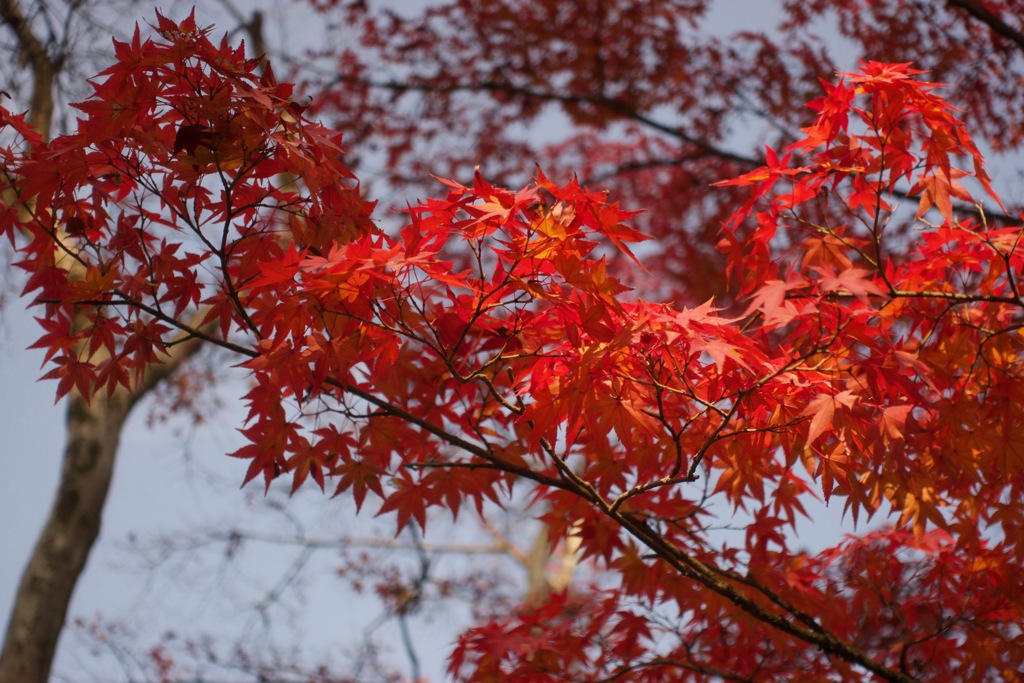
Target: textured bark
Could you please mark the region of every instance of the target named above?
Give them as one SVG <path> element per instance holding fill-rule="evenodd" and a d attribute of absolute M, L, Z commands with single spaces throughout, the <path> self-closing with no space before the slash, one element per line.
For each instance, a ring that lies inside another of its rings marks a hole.
<path fill-rule="evenodd" d="M 67 433 L 61 477 L 50 513 L 22 576 L 9 621 L 0 658 L 0 683 L 44 683 L 48 680 L 53 658 L 73 592 L 100 530 L 103 510 L 112 475 L 121 432 L 133 406 L 165 377 L 178 370 L 183 362 L 201 347 L 201 339 L 190 338 L 175 346 L 164 364 L 153 366 L 133 392 L 118 390 L 109 399 L 103 393 L 87 403 L 76 391 L 68 398 Z"/>
<path fill-rule="evenodd" d="M 111 479 L 120 432 L 128 413 L 130 402 L 126 392 L 118 392 L 110 400 L 95 399 L 91 405 L 77 395 L 70 399 L 67 417 L 67 439 L 60 482 L 50 513 L 21 579 L 8 626 L 0 662 L 0 683 L 43 683 L 48 680 L 52 660 L 74 588 L 100 530 L 102 512 Z"/>
<path fill-rule="evenodd" d="M 100 516 L 109 485 L 120 426 L 126 417 L 128 404 L 124 395 L 117 394 L 108 402 L 98 400 L 91 406 L 78 395 L 70 396 L 67 420 L 68 431 L 59 486 L 49 516 L 21 578 L 10 616 L 0 657 L 0 683 L 45 683 L 73 589 L 99 531 Z M 44 44 L 33 32 L 18 0 L 0 0 L 0 20 L 14 36 L 19 47 L 21 61 L 32 69 L 29 120 L 44 137 L 48 137 L 53 114 L 53 83 L 60 65 L 51 59 Z M 3 190 L 5 204 L 15 205 L 17 190 L 5 182 Z"/>

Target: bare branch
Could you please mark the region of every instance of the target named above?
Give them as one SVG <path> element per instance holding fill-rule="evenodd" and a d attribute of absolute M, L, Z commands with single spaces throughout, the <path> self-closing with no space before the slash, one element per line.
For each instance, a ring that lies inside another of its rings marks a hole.
<path fill-rule="evenodd" d="M 1010 26 L 994 13 L 974 0 L 946 0 L 947 4 L 962 9 L 970 15 L 988 26 L 992 31 L 1014 43 L 1018 49 L 1024 51 L 1024 33 Z"/>

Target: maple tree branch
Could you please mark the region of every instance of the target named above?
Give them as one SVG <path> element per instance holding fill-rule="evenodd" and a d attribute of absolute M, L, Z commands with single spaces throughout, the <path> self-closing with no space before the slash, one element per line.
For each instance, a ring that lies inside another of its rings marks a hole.
<path fill-rule="evenodd" d="M 865 295 L 870 299 L 924 299 L 948 301 L 953 306 L 975 303 L 1005 304 L 1024 308 L 1024 300 L 1016 296 L 988 295 L 975 295 L 957 292 L 899 290 L 894 289 L 883 294 L 876 294 L 870 293 L 862 295 L 846 291 L 831 291 L 822 295 L 797 292 L 787 292 L 787 299 L 797 300 L 811 298 L 821 298 L 827 300 L 840 300 L 855 299 Z"/>
<path fill-rule="evenodd" d="M 891 683 L 912 683 L 918 679 L 875 662 L 860 649 L 844 641 L 823 627 L 813 618 L 774 594 L 764 593 L 767 597 L 807 626 L 801 627 L 779 614 L 763 607 L 718 576 L 721 571 L 702 562 L 672 544 L 640 518 L 622 512 L 619 507 L 605 501 L 591 484 L 575 475 L 547 446 L 549 453 L 562 474 L 573 485 L 569 490 L 597 507 L 607 516 L 672 566 L 683 576 L 694 580 L 727 599 L 758 620 L 821 648 L 824 652 L 834 655 L 863 667 Z M 749 579 L 744 583 L 758 590 L 760 583 Z"/>
<path fill-rule="evenodd" d="M 159 383 L 178 369 L 182 362 L 198 353 L 202 346 L 204 339 L 196 335 L 183 332 L 179 338 L 172 340 L 165 345 L 167 358 L 163 363 L 149 365 L 144 372 L 141 381 L 134 389 L 132 393 L 133 403 L 153 389 Z M 212 334 L 216 328 L 216 324 L 210 323 L 201 326 L 201 321 L 204 316 L 203 312 L 198 311 L 189 327 L 194 327 L 202 331 L 206 334 Z"/>
<path fill-rule="evenodd" d="M 655 489 L 678 484 L 688 483 L 692 483 L 699 480 L 699 476 L 693 475 L 686 475 L 682 476 L 666 477 L 665 478 L 636 485 L 618 495 L 611 503 L 610 510 L 614 512 L 620 508 L 623 503 L 634 497 Z"/>
<path fill-rule="evenodd" d="M 487 470 L 506 471 L 503 465 L 490 462 L 439 462 L 413 462 L 404 464 L 403 467 L 416 470 L 423 469 L 456 469 L 479 470 Z"/>
<path fill-rule="evenodd" d="M 364 400 L 385 412 L 420 427 L 451 445 L 486 461 L 497 468 L 543 484 L 568 490 L 597 506 L 608 516 L 685 576 L 698 582 L 726 598 L 754 617 L 765 623 L 820 647 L 825 651 L 867 668 L 886 680 L 904 683 L 913 679 L 873 662 L 864 653 L 827 632 L 810 617 L 766 592 L 766 597 L 805 624 L 807 628 L 798 626 L 784 617 L 761 606 L 718 576 L 722 572 L 700 561 L 674 546 L 640 519 L 622 513 L 617 504 L 605 501 L 591 484 L 577 476 L 554 452 L 553 448 L 542 439 L 542 444 L 561 474 L 559 479 L 525 467 L 516 466 L 496 458 L 488 448 L 468 441 L 365 390 L 328 378 L 327 383 Z M 133 305 L 167 321 L 193 337 L 208 339 L 213 343 L 250 357 L 259 355 L 256 351 L 213 337 L 189 324 L 173 320 L 159 311 L 139 302 L 127 301 L 119 302 Z M 747 579 L 746 584 L 760 590 L 760 584 Z"/>
<path fill-rule="evenodd" d="M 781 615 L 763 607 L 722 578 L 709 566 L 673 545 L 644 522 L 620 511 L 612 511 L 607 507 L 601 507 L 603 512 L 677 570 L 680 574 L 697 582 L 725 598 L 758 620 L 777 629 L 818 647 L 828 654 L 836 656 L 864 668 L 890 683 L 915 683 L 916 678 L 876 662 L 860 649 L 844 641 L 819 625 L 815 628 L 800 626 Z M 812 617 L 804 615 L 810 621 L 814 621 Z M 791 612 L 795 616 L 800 612 Z"/>
<path fill-rule="evenodd" d="M 473 443 L 453 434 L 425 419 L 421 418 L 362 389 L 352 386 L 347 386 L 330 377 L 325 382 L 354 395 L 368 402 L 389 414 L 415 425 L 441 439 L 445 442 L 470 454 L 478 457 L 504 471 L 521 476 L 546 485 L 564 489 L 568 488 L 563 480 L 540 473 L 527 467 L 518 466 L 502 460 L 487 448 Z"/>
<path fill-rule="evenodd" d="M 208 325 L 198 326 L 202 316 L 197 315 L 194 319 L 187 322 L 182 321 L 173 316 L 164 313 L 155 307 L 128 297 L 122 292 L 113 292 L 112 294 L 120 297 L 120 301 L 98 300 L 90 300 L 77 302 L 84 305 L 99 307 L 107 306 L 136 308 L 171 326 L 184 333 L 190 338 L 194 338 L 205 341 L 233 352 L 253 358 L 259 356 L 258 352 L 241 345 L 214 335 L 216 325 Z M 172 345 L 186 342 L 184 336 L 167 343 Z M 61 303 L 40 298 L 39 303 Z"/>
<path fill-rule="evenodd" d="M 700 149 L 706 154 L 744 165 L 760 166 L 763 160 L 728 151 L 686 133 L 682 128 L 658 121 L 620 100 L 601 95 L 571 95 L 539 91 L 504 83 L 489 81 L 473 84 L 438 84 L 390 81 L 382 81 L 338 75 L 336 82 L 391 91 L 400 94 L 409 91 L 432 93 L 481 92 L 497 92 L 547 102 L 558 102 L 564 104 L 586 104 L 599 106 L 623 118 L 629 119 Z"/>
<path fill-rule="evenodd" d="M 692 653 L 687 653 L 691 660 L 688 662 L 660 657 L 653 658 L 647 661 L 623 666 L 607 677 L 593 680 L 593 683 L 613 683 L 622 679 L 625 674 L 652 669 L 681 669 L 735 683 L 756 683 L 757 679 L 745 676 L 741 676 L 727 672 L 711 666 L 694 662 L 692 658 Z"/>
<path fill-rule="evenodd" d="M 695 480 L 697 471 L 710 448 L 719 440 L 719 436 L 735 415 L 746 392 L 737 392 L 736 397 L 732 400 L 731 405 L 727 413 L 722 418 L 711 434 L 695 454 L 687 471 L 686 478 L 690 480 Z"/>
<path fill-rule="evenodd" d="M 824 630 L 814 619 L 803 613 L 752 579 L 741 577 L 705 564 L 672 545 L 640 519 L 622 513 L 619 509 L 620 501 L 607 503 L 592 485 L 575 474 L 555 453 L 550 444 L 541 443 L 562 476 L 553 478 L 528 468 L 515 468 L 495 458 L 487 447 L 473 443 L 380 398 L 368 391 L 330 379 L 327 383 L 364 400 L 385 412 L 424 429 L 453 446 L 487 461 L 479 465 L 512 472 L 527 479 L 568 490 L 596 505 L 621 526 L 675 567 L 677 571 L 722 595 L 759 620 L 820 647 L 825 651 L 871 670 L 887 680 L 896 681 L 914 680 L 873 662 L 864 653 Z M 798 626 L 781 615 L 765 608 L 734 588 L 728 581 L 747 585 L 764 594 L 769 600 L 804 624 L 806 628 Z M 196 338 L 208 335 L 188 324 L 175 321 L 159 311 L 138 302 L 124 301 L 163 319 Z M 256 351 L 231 344 L 234 350 L 250 357 L 258 355 Z M 720 425 L 724 429 L 729 413 L 735 412 L 736 401 Z M 227 340 L 211 339 L 216 345 L 229 346 Z M 759 386 L 771 378 L 760 378 Z"/>
<path fill-rule="evenodd" d="M 463 555 L 503 555 L 509 552 L 506 542 L 499 540 L 490 545 L 467 543 L 433 543 L 422 540 L 416 543 L 395 539 L 364 537 L 312 538 L 304 536 L 297 538 L 291 535 L 280 535 L 257 532 L 233 530 L 225 533 L 217 532 L 207 535 L 212 541 L 234 543 L 241 539 L 262 543 L 287 546 L 309 547 L 320 550 L 332 550 L 341 547 L 354 547 L 416 551 L 421 550 L 429 553 Z"/>
<path fill-rule="evenodd" d="M 764 584 L 749 574 L 745 576 L 733 571 L 708 565 L 711 570 L 733 581 L 753 588 L 765 596 L 772 602 L 801 621 L 811 629 L 820 633 L 828 633 L 825 629 L 812 617 L 797 607 Z"/>
<path fill-rule="evenodd" d="M 572 95 L 544 92 L 492 81 L 475 84 L 435 84 L 377 80 L 339 75 L 335 82 L 393 91 L 400 94 L 409 91 L 433 93 L 480 92 L 501 92 L 547 102 L 551 101 L 566 104 L 589 104 L 602 107 L 624 118 L 630 119 L 699 149 L 699 153 L 668 159 L 657 159 L 641 162 L 633 162 L 619 166 L 621 170 L 631 171 L 666 165 L 679 165 L 689 161 L 711 156 L 746 166 L 762 166 L 765 162 L 763 157 L 746 155 L 723 149 L 686 133 L 680 127 L 658 121 L 624 102 L 602 95 Z M 979 215 L 979 207 L 953 202 L 954 210 L 967 215 Z M 989 212 L 991 217 L 1007 221 L 1017 220 L 1014 216 L 1001 212 Z M 972 0 L 947 0 L 947 2 L 964 7 L 976 5 Z M 911 194 L 894 188 L 891 194 L 904 199 L 912 199 Z M 592 180 L 596 183 L 609 174 L 605 174 Z"/>
<path fill-rule="evenodd" d="M 694 456 L 692 463 L 687 472 L 686 478 L 690 481 L 696 480 L 696 472 L 708 451 L 714 444 L 724 438 L 728 438 L 729 434 L 724 437 L 721 436 L 722 432 L 735 415 L 743 399 L 774 379 L 796 368 L 805 360 L 821 350 L 819 344 L 802 356 L 757 379 L 752 385 L 736 391 L 731 398 L 731 405 L 728 411 L 723 414 L 719 424 Z"/>
<path fill-rule="evenodd" d="M 408 624 L 408 616 L 405 611 L 399 611 L 397 615 L 397 619 L 402 640 L 403 647 L 410 664 L 410 680 L 416 681 L 421 680 L 419 659 L 415 650 Z"/>
<path fill-rule="evenodd" d="M 656 169 L 666 167 L 670 168 L 682 166 L 688 163 L 713 156 L 710 152 L 704 150 L 696 153 L 679 156 L 654 158 L 641 161 L 633 161 L 620 164 L 612 170 L 587 177 L 588 182 L 596 183 L 603 182 L 621 174 Z M 758 162 L 752 157 L 746 160 L 745 165 L 758 165 L 764 161 Z"/>
<path fill-rule="evenodd" d="M 270 590 L 253 606 L 254 612 L 248 619 L 246 624 L 243 628 L 243 635 L 242 640 L 248 640 L 250 634 L 255 627 L 257 616 L 266 626 L 270 618 L 268 614 L 273 606 L 280 601 L 286 590 L 296 582 L 303 569 L 312 557 L 314 552 L 314 548 L 306 547 L 300 551 Z"/>
<path fill-rule="evenodd" d="M 441 439 L 447 443 L 481 459 L 501 470 L 531 479 L 539 483 L 560 488 L 568 488 L 563 479 L 542 474 L 528 468 L 503 461 L 487 447 L 473 443 L 434 424 L 361 388 L 346 383 L 329 376 L 324 383 L 360 398 L 388 414 L 415 425 Z M 126 306 L 135 307 L 176 328 L 190 336 L 250 358 L 259 357 L 258 351 L 215 336 L 209 332 L 174 318 L 151 306 L 129 298 L 121 292 L 116 292 L 121 301 L 97 301 L 81 302 L 96 306 Z"/>
<path fill-rule="evenodd" d="M 1024 51 L 1024 34 L 1010 26 L 997 15 L 979 3 L 975 0 L 946 0 L 947 4 L 961 9 L 974 18 L 987 25 L 992 31 L 1014 43 L 1018 49 Z"/>

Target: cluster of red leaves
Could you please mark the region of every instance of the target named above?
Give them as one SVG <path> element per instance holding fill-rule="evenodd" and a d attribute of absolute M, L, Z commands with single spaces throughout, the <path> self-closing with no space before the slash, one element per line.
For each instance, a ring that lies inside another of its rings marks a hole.
<path fill-rule="evenodd" d="M 313 109 L 353 136 L 353 167 L 380 168 L 388 185 L 419 195 L 429 174 L 464 178 L 478 166 L 487 177 L 515 187 L 530 175 L 538 162 L 553 177 L 579 176 L 586 185 L 599 185 L 648 209 L 633 224 L 658 239 L 665 248 L 649 255 L 646 262 L 663 277 L 646 279 L 692 303 L 724 292 L 714 238 L 721 223 L 743 194 L 725 189 L 711 199 L 704 190 L 713 181 L 739 173 L 759 162 L 727 145 L 732 112 L 743 110 L 742 97 L 728 85 L 747 66 L 736 57 L 734 42 L 721 40 L 701 21 L 709 3 L 703 0 L 664 0 L 653 7 L 648 0 L 587 0 L 568 4 L 559 0 L 448 1 L 395 11 L 388 3 L 347 1 L 309 3 L 326 14 L 325 24 L 356 28 L 357 40 L 337 40 L 346 47 L 310 53 L 320 69 L 298 71 L 306 90 L 314 94 Z M 806 101 L 800 93 L 791 102 Z"/>
<path fill-rule="evenodd" d="M 20 118 L 5 113 L 4 122 L 23 135 L 21 145 L 4 149 L 3 169 L 21 201 L 5 205 L 1 230 L 19 245 L 29 277 L 25 292 L 34 293 L 45 334 L 38 343 L 54 366 L 47 376 L 58 380 L 58 398 L 73 388 L 84 394 L 130 386 L 173 345 L 191 336 L 216 333 L 226 340 L 233 328 L 247 325 L 242 287 L 259 273 L 259 263 L 283 258 L 289 239 L 311 250 L 374 230 L 368 217 L 373 206 L 360 200 L 348 170 L 339 160 L 340 135 L 301 118 L 301 108 L 290 102 L 291 85 L 276 83 L 270 69 L 257 75 L 258 60 L 244 60 L 244 46 L 214 45 L 191 18 L 179 25 L 160 16 L 156 29 L 174 38 L 167 45 L 141 40 L 137 29 L 131 43 L 114 42 L 118 63 L 98 76 L 93 97 L 75 105 L 82 113 L 78 131 L 47 143 L 25 131 Z M 303 185 L 305 192 L 281 182 L 282 174 Z"/>
<path fill-rule="evenodd" d="M 772 151 L 767 165 L 727 184 L 754 190 L 727 228 L 722 246 L 750 304 L 742 319 L 723 319 L 710 303 L 690 309 L 629 296 L 606 258 L 643 237 L 627 224 L 635 215 L 573 181 L 561 186 L 542 174 L 519 192 L 495 187 L 478 174 L 469 186 L 446 180 L 447 196 L 408 208 L 408 224 L 393 237 L 377 229 L 341 158 L 340 137 L 304 118 L 286 87 L 226 43 L 213 44 L 191 17 L 180 24 L 158 17 L 162 39 L 116 44 L 118 62 L 98 77 L 76 132 L 45 144 L 7 113 L 4 121 L 25 139 L 3 151 L 3 168 L 19 198 L 4 207 L 1 229 L 19 244 L 58 392 L 90 394 L 131 385 L 178 342 L 197 336 L 234 354 L 251 377 L 244 447 L 232 455 L 250 461 L 246 480 L 290 474 L 294 490 L 308 479 L 353 495 L 360 507 L 371 493 L 399 524 L 426 527 L 428 511 L 500 503 L 513 488 L 530 481 L 551 537 L 578 535 L 581 554 L 610 576 L 589 594 L 553 596 L 547 604 L 464 634 L 452 657 L 452 671 L 474 681 L 525 675 L 629 680 L 853 678 L 865 669 L 886 680 L 1012 677 L 1024 658 L 1022 597 L 1024 445 L 1012 426 L 1022 423 L 1020 231 L 953 217 L 950 200 L 971 197 L 958 180 L 971 177 L 988 188 L 980 156 L 954 111 L 905 65 L 870 63 L 827 88 L 804 139 L 794 145 L 809 161 L 796 169 Z M 894 513 L 897 527 L 814 556 L 794 549 L 791 531 L 818 490 L 827 501 L 841 496 L 855 519 Z M 943 221 L 912 240 L 885 231 L 898 191 L 921 195 L 919 215 L 938 208 Z M 716 547 L 706 530 L 714 499 L 751 516 L 741 544 Z M 875 605 L 871 627 L 848 618 L 853 605 Z M 847 215 L 846 224 L 822 221 L 827 204 Z"/>
<path fill-rule="evenodd" d="M 660 277 L 645 282 L 688 304 L 728 296 L 715 243 L 720 225 L 744 199 L 739 187 L 708 194 L 707 185 L 763 165 L 762 144 L 782 148 L 795 140 L 807 116 L 799 105 L 817 96 L 820 78 L 832 80 L 836 65 L 851 65 L 856 54 L 887 62 L 913 62 L 950 86 L 945 96 L 966 107 L 970 129 L 997 150 L 1018 149 L 1022 145 L 1024 53 L 1017 19 L 1024 14 L 1023 0 L 935 0 L 793 0 L 757 3 L 740 13 L 728 3 L 691 0 L 580 0 L 570 3 L 559 0 L 442 0 L 398 9 L 380 0 L 309 1 L 321 12 L 332 49 L 309 50 L 297 70 L 320 113 L 351 136 L 353 168 L 366 167 L 364 182 L 380 173 L 406 196 L 422 196 L 428 173 L 465 179 L 478 164 L 486 177 L 517 187 L 539 163 L 553 178 L 576 174 L 584 185 L 601 187 L 645 210 L 633 225 L 658 239 L 662 248 L 647 255 L 644 263 Z"/>

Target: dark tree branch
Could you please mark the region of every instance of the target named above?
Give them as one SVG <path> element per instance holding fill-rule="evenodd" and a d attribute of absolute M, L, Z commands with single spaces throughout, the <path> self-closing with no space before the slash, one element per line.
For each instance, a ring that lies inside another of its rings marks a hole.
<path fill-rule="evenodd" d="M 1019 50 L 1024 51 L 1024 33 L 1010 26 L 994 13 L 984 7 L 975 0 L 946 0 L 947 4 L 961 9 L 976 19 L 987 25 L 992 31 L 1015 44 Z"/>
<path fill-rule="evenodd" d="M 621 118 L 633 121 L 695 147 L 706 155 L 745 165 L 759 166 L 763 160 L 729 151 L 687 133 L 681 127 L 661 122 L 622 101 L 602 95 L 568 95 L 559 93 L 538 91 L 509 84 L 490 81 L 474 84 L 437 84 L 409 82 L 383 81 L 339 76 L 338 82 L 391 91 L 399 93 L 410 91 L 433 93 L 478 92 L 497 92 L 543 102 L 557 102 L 563 104 L 586 104 L 600 107 Z"/>

